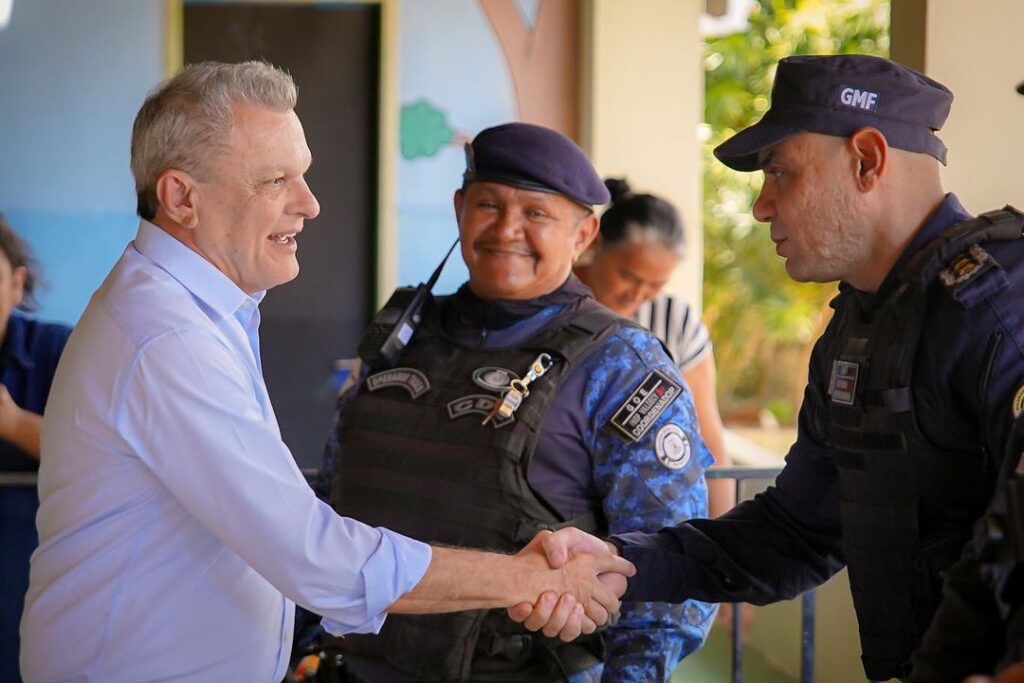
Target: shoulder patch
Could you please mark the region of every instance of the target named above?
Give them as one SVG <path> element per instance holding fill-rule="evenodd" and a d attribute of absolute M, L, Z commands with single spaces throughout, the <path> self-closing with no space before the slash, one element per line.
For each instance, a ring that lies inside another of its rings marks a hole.
<path fill-rule="evenodd" d="M 652 425 L 671 403 L 675 401 L 682 393 L 682 386 L 658 370 L 652 370 L 647 376 L 613 414 L 608 423 L 617 434 L 635 442 L 639 441 L 649 430 Z"/>
<path fill-rule="evenodd" d="M 1016 419 L 1024 413 L 1024 385 L 1022 385 L 1014 395 L 1012 403 L 1012 410 L 1013 418 Z"/>
<path fill-rule="evenodd" d="M 430 389 L 431 385 L 425 374 L 418 369 L 406 367 L 400 367 L 387 370 L 370 375 L 366 379 L 366 385 L 369 391 L 373 392 L 388 387 L 398 387 L 406 390 L 413 399 L 417 398 Z"/>
<path fill-rule="evenodd" d="M 955 299 L 969 308 L 979 301 L 984 299 L 1008 285 L 1008 280 L 999 265 L 981 245 L 975 243 L 965 252 L 954 258 L 946 268 L 940 271 L 938 276 L 940 281 Z"/>
<path fill-rule="evenodd" d="M 683 469 L 690 461 L 692 450 L 689 438 L 683 430 L 677 424 L 669 423 L 661 427 L 656 434 L 655 443 L 655 451 L 659 461 L 662 465 L 671 470 Z"/>

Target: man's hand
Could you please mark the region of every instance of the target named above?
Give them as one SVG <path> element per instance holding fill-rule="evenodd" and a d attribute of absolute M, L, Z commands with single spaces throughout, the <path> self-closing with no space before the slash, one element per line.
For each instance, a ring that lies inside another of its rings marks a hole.
<path fill-rule="evenodd" d="M 597 584 L 591 584 L 593 591 L 589 600 L 584 600 L 581 590 L 587 590 L 585 585 L 571 593 L 565 592 L 560 596 L 551 591 L 543 593 L 535 603 L 521 603 L 508 610 L 509 617 L 533 631 L 540 630 L 548 637 L 558 637 L 564 641 L 572 640 L 582 633 L 591 633 L 610 619 L 617 617 L 619 606 L 618 598 L 624 593 L 627 585 L 626 578 L 635 574 L 635 567 L 619 556 L 614 546 L 573 527 L 568 527 L 556 532 L 540 532 L 522 552 L 542 552 L 552 568 L 572 571 L 574 566 L 600 557 L 609 563 L 597 574 Z"/>
<path fill-rule="evenodd" d="M 15 444 L 34 458 L 39 459 L 40 443 L 41 417 L 18 406 L 4 385 L 0 384 L 0 438 Z"/>

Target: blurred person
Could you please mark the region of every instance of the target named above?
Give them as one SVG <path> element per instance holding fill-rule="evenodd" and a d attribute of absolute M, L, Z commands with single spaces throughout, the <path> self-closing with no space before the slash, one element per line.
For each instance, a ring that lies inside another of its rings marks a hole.
<path fill-rule="evenodd" d="M 938 82 L 890 60 L 862 55 L 785 57 L 777 67 L 770 108 L 761 120 L 715 148 L 716 158 L 737 171 L 764 171 L 764 182 L 753 208 L 755 218 L 765 223 L 790 276 L 797 281 L 840 281 L 834 316 L 813 349 L 796 440 L 773 487 L 715 520 L 695 520 L 651 534 L 621 533 L 606 543 L 575 530 L 561 530 L 543 542 L 553 564 L 571 551 L 616 549 L 639 568 L 626 600 L 741 600 L 760 604 L 795 597 L 847 567 L 860 634 L 863 668 L 868 679 L 958 683 L 968 675 L 995 671 L 1007 647 L 971 544 L 974 526 L 986 511 L 1011 446 L 1011 425 L 1024 414 L 1024 215 L 1010 207 L 973 217 L 942 185 L 938 165 L 946 161 L 946 147 L 936 135 L 950 111 L 953 94 Z M 545 607 L 520 605 L 510 612 L 530 628 L 545 619 Z"/>
<path fill-rule="evenodd" d="M 611 203 L 601 216 L 599 234 L 573 267 L 574 274 L 594 292 L 595 299 L 613 311 L 642 325 L 665 344 L 692 393 L 701 435 L 715 459 L 715 466 L 731 466 L 732 461 L 725 447 L 723 426 L 716 395 L 717 372 L 709 332 L 696 311 L 681 297 L 661 293 L 684 256 L 685 234 L 683 223 L 677 211 L 669 202 L 650 194 L 634 194 L 626 179 L 606 179 L 605 184 L 610 193 Z M 729 480 L 708 481 L 710 517 L 716 517 L 736 505 L 734 483 Z"/>
<path fill-rule="evenodd" d="M 58 361 L 71 330 L 67 325 L 43 322 L 23 315 L 36 311 L 35 293 L 39 282 L 38 267 L 24 244 L 4 216 L 0 213 L 0 474 L 33 473 L 38 470 L 42 416 Z M 38 494 L 34 485 L 8 485 L 0 483 L 0 597 L 0 681 L 21 681 L 18 666 L 19 639 L 18 628 L 29 577 L 29 559 L 38 542 L 34 516 L 38 508 Z"/>
<path fill-rule="evenodd" d="M 140 220 L 138 232 L 86 308 L 57 371 L 44 422 L 40 474 L 39 547 L 33 556 L 21 632 L 21 672 L 27 681 L 88 680 L 116 681 L 194 680 L 281 681 L 288 661 L 295 601 L 324 616 L 332 632 L 378 631 L 388 612 L 421 613 L 496 607 L 550 589 L 562 596 L 550 632 L 566 639 L 593 629 L 618 609 L 617 595 L 631 566 L 608 556 L 589 561 L 582 556 L 564 569 L 551 569 L 538 547 L 542 535 L 514 555 L 433 547 L 390 531 L 340 517 L 312 493 L 282 439 L 261 372 L 258 306 L 268 290 L 298 276 L 297 245 L 306 220 L 316 218 L 320 206 L 304 180 L 312 158 L 295 111 L 297 92 L 290 76 L 266 63 L 206 63 L 187 66 L 149 95 L 135 118 L 131 152 Z"/>
<path fill-rule="evenodd" d="M 470 279 L 454 295 L 436 298 L 394 368 L 369 363 L 358 389 L 339 403 L 336 436 L 328 448 L 334 473 L 332 501 L 339 512 L 433 543 L 514 551 L 539 530 L 575 526 L 600 534 L 642 528 L 653 530 L 706 512 L 705 468 L 713 461 L 698 432 L 692 399 L 676 366 L 649 331 L 601 306 L 570 270 L 600 226 L 592 207 L 608 202 L 609 194 L 583 151 L 565 136 L 544 127 L 512 122 L 484 130 L 466 147 L 467 163 L 461 187 L 454 194 L 455 218 Z M 667 681 L 681 658 L 703 644 L 715 607 L 692 600 L 684 605 L 637 603 L 623 606 L 619 620 L 595 637 L 564 644 L 527 633 L 500 611 L 389 619 L 378 637 L 346 636 L 340 643 L 351 671 L 366 682 L 442 680 L 503 681 L 615 681 L 621 683 Z"/>

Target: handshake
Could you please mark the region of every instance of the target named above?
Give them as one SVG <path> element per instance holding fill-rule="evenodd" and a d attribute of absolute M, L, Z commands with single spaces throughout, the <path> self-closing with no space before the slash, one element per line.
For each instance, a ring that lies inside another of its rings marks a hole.
<path fill-rule="evenodd" d="M 576 528 L 568 527 L 555 532 L 545 531 L 540 533 L 525 547 L 513 556 L 481 551 L 433 546 L 430 566 L 418 584 L 389 607 L 391 613 L 420 614 L 479 609 L 507 608 L 510 618 L 533 631 L 542 630 L 545 635 L 569 641 L 583 634 L 589 634 L 618 616 L 621 597 L 627 586 L 627 577 L 635 574 L 634 565 L 618 555 L 616 547 Z"/>
<path fill-rule="evenodd" d="M 540 533 L 514 557 L 537 564 L 543 572 L 552 572 L 553 583 L 539 585 L 541 591 L 536 599 L 520 602 L 507 609 L 509 617 L 532 631 L 540 630 L 547 636 L 569 641 L 583 634 L 593 633 L 598 627 L 617 619 L 620 605 L 619 599 L 626 590 L 628 577 L 635 575 L 635 567 L 619 555 L 615 546 L 573 527 L 568 527 L 555 532 L 547 531 Z"/>

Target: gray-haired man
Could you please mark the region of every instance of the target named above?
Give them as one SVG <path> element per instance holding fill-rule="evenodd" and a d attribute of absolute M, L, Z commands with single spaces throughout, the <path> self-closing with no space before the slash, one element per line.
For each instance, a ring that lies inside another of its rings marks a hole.
<path fill-rule="evenodd" d="M 433 612 L 502 605 L 550 589 L 576 597 L 554 620 L 567 639 L 605 620 L 625 582 L 607 576 L 611 589 L 596 579 L 601 571 L 630 571 L 610 558 L 578 563 L 568 571 L 550 570 L 535 542 L 513 557 L 436 548 L 338 516 L 312 494 L 282 441 L 261 374 L 257 306 L 267 290 L 297 276 L 297 236 L 320 209 L 303 177 L 312 159 L 294 108 L 297 94 L 289 76 L 268 65 L 255 62 L 235 65 L 209 63 L 188 67 L 150 95 L 137 116 L 131 149 L 141 220 L 138 235 L 90 302 L 57 373 L 44 423 L 39 515 L 40 547 L 34 556 L 22 630 L 22 669 L 28 681 L 87 680 L 119 681 L 180 680 L 280 681 L 290 648 L 294 601 L 326 617 L 332 631 L 379 630 L 386 612 Z"/>

